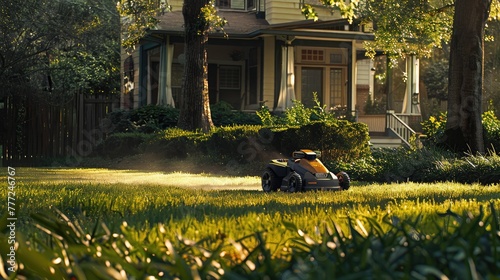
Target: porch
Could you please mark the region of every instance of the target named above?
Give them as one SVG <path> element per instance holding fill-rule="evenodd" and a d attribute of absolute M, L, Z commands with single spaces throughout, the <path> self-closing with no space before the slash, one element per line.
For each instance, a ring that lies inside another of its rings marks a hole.
<path fill-rule="evenodd" d="M 395 147 L 404 146 L 409 147 L 411 142 L 412 137 L 418 137 L 421 133 L 421 124 L 422 119 L 421 115 L 413 114 L 406 114 L 396 113 L 390 109 L 386 114 L 370 115 L 359 115 L 356 121 L 367 124 L 371 138 L 371 144 L 375 147 Z"/>

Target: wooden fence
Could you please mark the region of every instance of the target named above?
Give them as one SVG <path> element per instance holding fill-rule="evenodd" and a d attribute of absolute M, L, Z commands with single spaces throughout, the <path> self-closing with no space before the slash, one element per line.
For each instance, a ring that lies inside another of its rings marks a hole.
<path fill-rule="evenodd" d="M 45 102 L 20 96 L 6 97 L 2 110 L 3 127 L 2 135 L 0 136 L 2 148 L 2 166 L 33 166 L 43 164 L 47 165 L 54 164 L 75 165 L 85 156 L 89 155 L 98 143 L 103 140 L 106 135 L 112 128 L 104 121 L 107 114 L 112 111 L 113 106 L 117 103 L 116 98 L 108 95 L 93 96 L 76 93 L 64 104 L 55 105 Z"/>

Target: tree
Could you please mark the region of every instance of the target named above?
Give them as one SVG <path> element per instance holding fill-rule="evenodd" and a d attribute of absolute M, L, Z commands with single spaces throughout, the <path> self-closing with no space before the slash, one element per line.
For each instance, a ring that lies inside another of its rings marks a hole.
<path fill-rule="evenodd" d="M 119 77 L 119 34 L 118 30 L 119 18 L 113 0 L 83 0 L 61 1 L 33 0 L 17 2 L 13 1 L 0 0 L 0 78 L 2 86 L 0 97 L 15 95 L 20 95 L 24 92 L 33 95 L 40 94 L 40 101 L 46 101 L 51 98 L 55 100 L 74 89 L 82 90 L 88 93 L 99 91 L 110 92 L 117 92 Z"/>
<path fill-rule="evenodd" d="M 390 57 L 396 58 L 408 55 L 428 56 L 432 50 L 451 38 L 450 48 L 448 98 L 448 118 L 446 126 L 447 136 L 443 141 L 458 152 L 470 151 L 484 153 L 484 144 L 481 120 L 482 109 L 483 47 L 486 21 L 490 18 L 498 19 L 500 3 L 494 0 L 469 1 L 465 0 L 447 1 L 415 1 L 383 0 L 351 1 L 351 6 L 346 6 L 341 0 L 320 0 L 324 5 L 340 9 L 344 15 L 351 20 L 357 17 L 365 21 L 372 21 L 375 26 L 375 41 L 367 44 L 368 54 L 373 55 L 375 50 L 382 50 Z M 316 16 L 313 8 L 307 6 L 302 10 L 307 17 Z"/>
<path fill-rule="evenodd" d="M 180 100 L 180 113 L 178 122 L 178 126 L 183 129 L 190 130 L 200 129 L 206 133 L 213 128 L 213 124 L 210 112 L 208 89 L 208 67 L 206 47 L 208 39 L 209 33 L 215 29 L 223 31 L 224 26 L 228 21 L 218 16 L 213 2 L 209 0 L 184 0 L 182 11 L 184 19 L 185 39 L 185 43 L 184 47 L 185 53 L 184 81 Z M 154 27 L 158 22 L 156 16 L 163 7 L 159 6 L 156 1 L 150 0 L 121 0 L 119 9 L 124 17 L 123 22 L 125 29 L 125 38 L 123 46 L 131 48 L 145 35 L 144 29 L 150 27 Z"/>
<path fill-rule="evenodd" d="M 458 151 L 465 151 L 469 149 L 473 152 L 484 153 L 484 143 L 482 121 L 482 98 L 484 33 L 485 25 L 490 13 L 491 0 L 474 1 L 456 0 L 450 51 L 449 81 L 448 114 L 446 129 L 447 138 L 446 143 Z"/>
<path fill-rule="evenodd" d="M 221 27 L 225 26 L 226 21 L 218 16 L 212 2 L 207 0 L 203 1 L 197 0 L 185 0 L 182 11 L 184 19 L 185 35 L 185 42 L 184 46 L 186 63 L 185 62 L 183 89 L 180 99 L 180 113 L 178 122 L 178 126 L 183 129 L 190 130 L 200 129 L 205 132 L 209 131 L 214 127 L 211 117 L 209 101 L 208 84 L 208 66 L 206 46 L 208 39 L 209 32 L 216 26 Z"/>
<path fill-rule="evenodd" d="M 206 132 L 212 129 L 213 125 L 210 112 L 208 89 L 208 67 L 206 46 L 208 38 L 209 23 L 203 13 L 207 12 L 208 1 L 203 1 L 195 0 L 191 1 L 185 0 L 183 6 L 182 11 L 184 19 L 185 35 L 185 40 L 184 45 L 186 62 L 184 69 L 184 78 L 182 94 L 180 97 L 180 113 L 178 122 L 178 126 L 183 129 L 192 130 L 199 128 Z"/>

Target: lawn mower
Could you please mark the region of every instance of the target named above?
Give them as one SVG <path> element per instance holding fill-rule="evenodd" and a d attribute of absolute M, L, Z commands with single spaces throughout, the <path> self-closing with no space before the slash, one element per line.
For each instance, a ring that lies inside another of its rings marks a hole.
<path fill-rule="evenodd" d="M 292 152 L 292 159 L 274 159 L 269 162 L 261 178 L 262 186 L 264 192 L 271 192 L 279 190 L 289 192 L 299 192 L 309 190 L 347 190 L 350 185 L 350 179 L 347 173 L 341 172 L 335 175 L 326 168 L 318 158 L 319 152 L 315 152 L 307 149 Z"/>

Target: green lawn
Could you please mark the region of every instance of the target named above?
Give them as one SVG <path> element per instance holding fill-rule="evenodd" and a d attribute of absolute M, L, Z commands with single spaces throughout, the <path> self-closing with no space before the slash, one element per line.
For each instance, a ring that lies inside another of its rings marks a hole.
<path fill-rule="evenodd" d="M 500 208 L 500 185 L 487 186 L 450 183 L 422 184 L 412 183 L 390 184 L 366 184 L 354 182 L 349 190 L 340 192 L 266 193 L 261 191 L 258 177 L 231 177 L 177 173 L 168 174 L 98 169 L 52 169 L 18 168 L 16 172 L 16 193 L 18 224 L 18 234 L 26 239 L 35 238 L 38 242 L 32 241 L 30 247 L 43 251 L 40 243 L 48 242 L 47 235 L 33 226 L 38 222 L 53 234 L 63 227 L 55 222 L 46 222 L 43 217 L 54 213 L 58 209 L 69 218 L 64 224 L 77 223 L 81 228 L 82 236 L 113 236 L 114 232 L 131 242 L 135 240 L 140 248 L 131 251 L 147 255 L 153 245 L 168 251 L 170 240 L 178 251 L 189 246 L 190 250 L 183 258 L 188 268 L 184 267 L 186 273 L 196 270 L 201 274 L 212 272 L 222 278 L 220 270 L 205 270 L 205 262 L 215 261 L 227 271 L 223 275 L 246 275 L 250 278 L 260 279 L 261 273 L 284 277 L 284 271 L 294 274 L 294 268 L 289 268 L 290 260 L 303 261 L 302 256 L 314 254 L 315 245 L 322 244 L 325 253 L 338 252 L 342 246 L 355 241 L 359 234 L 363 240 L 364 251 L 373 252 L 377 247 L 398 248 L 412 235 L 419 239 L 433 241 L 435 237 L 450 238 L 470 221 L 495 237 L 499 220 L 491 210 Z M 424 277 L 451 273 L 437 265 L 412 261 L 430 268 L 413 271 L 415 264 L 384 268 L 404 274 L 415 273 Z M 347 267 L 342 271 L 362 272 L 369 268 L 376 275 L 386 275 L 384 271 L 375 272 L 373 268 L 384 269 L 369 262 L 379 257 L 360 256 L 360 260 L 353 261 L 358 267 Z M 162 269 L 140 270 L 143 265 L 138 258 L 129 262 L 131 268 L 124 270 L 127 275 L 163 275 Z M 492 244 L 500 257 L 500 241 L 493 237 Z M 343 248 L 344 253 L 360 254 L 355 247 Z M 216 259 L 205 254 L 203 250 L 221 253 Z M 426 253 L 430 259 L 437 258 L 434 250 Z M 466 242 L 470 236 L 466 235 L 455 237 Z M 198 247 L 194 250 L 187 240 L 193 240 Z M 7 192 L 1 192 L 1 199 L 7 201 Z M 312 271 L 298 269 L 311 277 Z M 1 213 L 5 213 L 6 203 L 0 206 Z M 500 258 L 492 260 L 493 265 L 499 264 Z M 171 275 L 181 275 L 180 272 L 170 271 Z M 155 238 L 147 238 L 154 232 Z M 164 259 L 152 261 L 162 263 Z M 118 270 L 117 264 L 110 265 Z M 481 271 L 493 272 L 487 268 Z M 72 271 L 77 268 L 69 265 Z M 8 181 L 4 175 L 1 180 Z M 390 256 L 380 255 L 382 259 Z"/>

